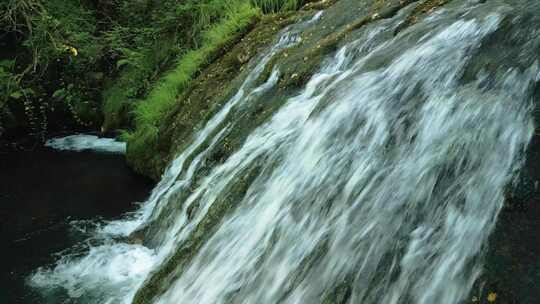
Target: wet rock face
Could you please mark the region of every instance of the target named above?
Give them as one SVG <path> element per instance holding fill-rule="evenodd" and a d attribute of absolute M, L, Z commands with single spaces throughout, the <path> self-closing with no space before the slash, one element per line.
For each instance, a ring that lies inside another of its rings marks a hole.
<path fill-rule="evenodd" d="M 364 72 L 383 68 L 417 43 L 423 36 L 434 28 L 442 30 L 461 18 L 468 20 L 485 17 L 497 11 L 501 12 L 502 19 L 497 29 L 483 40 L 480 47 L 472 56 L 460 79 L 464 87 L 477 82 L 483 73 L 487 75 L 480 86 L 472 89 L 488 92 L 498 85 L 496 79 L 514 70 L 521 72 L 534 65 L 540 53 L 540 36 L 536 34 L 540 27 L 540 19 L 533 12 L 540 10 L 539 4 L 524 0 L 476 1 L 455 0 L 448 1 L 364 1 L 342 0 L 327 9 L 321 21 L 301 32 L 302 42 L 293 47 L 282 50 L 273 58 L 260 79 L 260 84 L 268 80 L 274 67 L 282 71 L 276 92 L 265 95 L 266 99 L 256 100 L 250 110 L 237 115 L 245 115 L 245 119 L 234 125 L 233 131 L 226 135 L 222 145 L 214 150 L 214 162 L 210 157 L 205 169 L 197 172 L 201 176 L 210 171 L 213 166 L 223 162 L 241 145 L 252 129 L 269 118 L 271 113 L 282 105 L 283 100 L 297 92 L 334 51 L 344 44 L 358 38 L 394 17 L 401 20 L 401 25 L 395 30 L 381 36 L 380 40 L 390 40 L 399 35 L 408 38 L 399 40 L 394 45 L 399 46 L 376 53 L 366 64 Z M 189 120 L 196 116 L 198 121 L 207 121 L 238 86 L 239 81 L 245 74 L 230 82 L 225 82 L 215 96 L 208 95 L 207 87 L 216 84 L 208 79 L 224 79 L 232 74 L 214 68 L 228 66 L 218 63 L 206 69 L 214 73 L 203 73 L 184 100 L 189 107 L 180 105 L 164 126 L 161 138 L 167 160 L 171 158 L 188 145 L 194 123 Z M 142 289 L 136 302 L 142 303 L 160 293 L 158 286 L 172 274 L 176 276 L 194 254 L 192 248 L 198 248 L 213 228 L 205 232 L 202 226 L 199 238 L 195 240 L 191 249 L 182 248 L 171 260 L 154 275 Z M 540 170 L 536 170 L 538 144 L 533 140 L 526 162 L 527 172 L 519 175 L 508 197 L 519 204 L 534 197 L 536 192 L 535 185 Z M 340 303 L 349 299 L 346 285 L 338 290 L 332 303 Z M 247 63 L 250 59 L 243 53 L 231 57 L 234 62 Z M 504 234 L 505 229 L 512 229 L 503 221 L 495 234 Z M 469 10 L 458 10 L 467 3 L 474 3 Z M 517 246 L 523 246 L 519 239 L 507 239 Z M 427 25 L 420 22 L 427 18 L 433 21 Z M 532 84 L 528 90 L 537 91 L 536 84 Z M 524 28 L 537 30 L 523 31 Z M 358 57 L 363 55 L 359 49 Z M 267 111 L 267 115 L 258 115 Z M 323 106 L 332 106 L 328 103 Z"/>
<path fill-rule="evenodd" d="M 537 239 L 540 232 L 540 203 L 538 195 L 538 191 L 535 187 L 537 183 L 534 179 L 538 171 L 530 172 L 531 167 L 526 167 L 521 176 L 517 180 L 513 190 L 509 196 L 506 207 L 499 216 L 496 228 L 489 239 L 489 247 L 486 251 L 486 257 L 484 263 L 484 272 L 477 282 L 471 296 L 483 300 L 479 303 L 487 303 L 486 298 L 489 293 L 498 294 L 496 303 L 509 304 L 534 303 L 540 298 L 540 291 L 537 287 L 540 281 L 540 263 L 538 258 L 540 254 L 540 244 Z M 537 143 L 531 146 L 537 148 Z"/>
<path fill-rule="evenodd" d="M 534 200 L 538 198 L 538 181 L 534 180 L 532 175 L 525 169 L 517 176 L 510 186 L 511 188 L 508 194 L 507 201 L 507 208 L 510 210 L 516 210 L 523 211 L 532 204 L 535 204 Z"/>

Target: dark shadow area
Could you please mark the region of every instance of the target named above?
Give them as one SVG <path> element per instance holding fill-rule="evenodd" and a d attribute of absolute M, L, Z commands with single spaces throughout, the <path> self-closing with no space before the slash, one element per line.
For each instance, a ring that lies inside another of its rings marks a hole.
<path fill-rule="evenodd" d="M 533 304 L 538 303 L 540 296 L 540 237 L 540 136 L 534 135 L 527 152 L 526 162 L 522 173 L 524 177 L 517 186 L 517 199 L 509 201 L 498 218 L 497 225 L 490 238 L 488 251 L 485 263 L 485 271 L 471 294 L 477 297 L 480 304 L 488 303 L 487 298 L 490 292 L 497 295 L 495 303 L 504 304 Z M 540 111 L 535 110 L 535 121 L 540 121 L 538 115 Z M 540 89 L 535 96 L 539 96 Z"/>
<path fill-rule="evenodd" d="M 122 155 L 88 153 L 58 152 L 46 149 L 31 152 L 17 152 L 0 154 L 0 235 L 2 244 L 0 268 L 0 303 L 36 303 L 31 291 L 24 284 L 26 276 L 38 267 L 54 262 L 55 258 L 53 254 L 76 244 L 82 236 L 77 237 L 70 229 L 72 221 L 100 218 L 106 220 L 116 218 L 127 212 L 137 208 L 136 202 L 145 201 L 152 187 L 152 182 L 145 178 L 137 175 L 128 168 Z"/>

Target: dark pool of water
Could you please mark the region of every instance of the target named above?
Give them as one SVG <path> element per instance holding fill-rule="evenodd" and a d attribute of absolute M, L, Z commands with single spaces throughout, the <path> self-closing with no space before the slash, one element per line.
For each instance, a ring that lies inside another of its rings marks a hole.
<path fill-rule="evenodd" d="M 484 265 L 484 272 L 472 293 L 482 299 L 481 304 L 487 303 L 484 298 L 491 292 L 497 294 L 496 304 L 535 304 L 540 303 L 540 201 L 531 201 L 522 209 L 503 212 L 498 219 L 497 226 L 491 236 L 488 250 Z"/>
<path fill-rule="evenodd" d="M 0 303 L 38 303 L 34 292 L 25 286 L 25 278 L 38 267 L 55 262 L 54 253 L 75 245 L 82 237 L 72 233 L 71 221 L 101 218 L 105 220 L 117 218 L 124 213 L 136 209 L 136 203 L 146 199 L 152 187 L 152 182 L 132 172 L 125 163 L 124 156 L 111 154 L 100 154 L 89 152 L 60 152 L 47 149 L 41 149 L 33 152 L 0 153 L 0 240 L 1 244 L 0 271 Z"/>
<path fill-rule="evenodd" d="M 478 285 L 484 286 L 483 295 L 491 291 L 497 294 L 496 304 L 535 304 L 540 303 L 540 190 L 535 195 L 523 202 L 522 206 L 518 208 L 510 208 L 503 211 L 498 218 L 496 229 L 491 235 L 485 263 L 484 272 Z M 525 173 L 534 181 L 540 182 L 540 137 L 537 133 L 533 138 L 529 148 L 525 166 Z M 478 288 L 475 293 L 480 295 L 481 291 Z"/>

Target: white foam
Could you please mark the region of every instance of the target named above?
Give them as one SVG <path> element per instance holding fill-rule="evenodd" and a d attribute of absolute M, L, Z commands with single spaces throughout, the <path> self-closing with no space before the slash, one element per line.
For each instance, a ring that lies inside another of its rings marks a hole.
<path fill-rule="evenodd" d="M 50 289 L 61 286 L 66 290 L 71 298 L 79 298 L 86 294 L 92 294 L 96 304 L 104 301 L 109 303 L 128 303 L 127 299 L 131 298 L 136 291 L 137 284 L 143 280 L 155 264 L 154 251 L 143 246 L 134 244 L 108 244 L 91 248 L 87 255 L 80 257 L 64 256 L 53 269 L 40 268 L 30 279 L 30 285 L 39 288 Z"/>
<path fill-rule="evenodd" d="M 97 152 L 101 152 L 123 154 L 126 152 L 126 143 L 118 141 L 112 138 L 102 138 L 92 135 L 79 134 L 81 135 L 75 135 L 59 138 L 55 138 L 48 140 L 45 144 L 45 146 L 58 150 L 71 151 L 80 151 L 89 150 Z"/>

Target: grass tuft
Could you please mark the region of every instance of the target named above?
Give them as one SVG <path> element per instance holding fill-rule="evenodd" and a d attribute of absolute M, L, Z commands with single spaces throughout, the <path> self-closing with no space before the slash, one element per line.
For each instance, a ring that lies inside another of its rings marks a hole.
<path fill-rule="evenodd" d="M 157 144 L 159 125 L 164 116 L 171 111 L 175 104 L 178 96 L 186 89 L 197 72 L 215 58 L 226 44 L 256 20 L 261 15 L 261 10 L 247 2 L 238 2 L 237 7 L 229 7 L 225 17 L 219 22 L 202 32 L 202 46 L 186 53 L 179 59 L 174 69 L 161 78 L 145 99 L 136 104 L 133 113 L 135 124 L 135 132 L 124 134 L 123 138 L 128 140 L 128 152 L 133 159 L 145 161 L 144 155 Z"/>
<path fill-rule="evenodd" d="M 261 8 L 264 13 L 273 13 L 285 11 L 296 10 L 306 1 L 298 0 L 252 0 L 254 5 Z"/>

